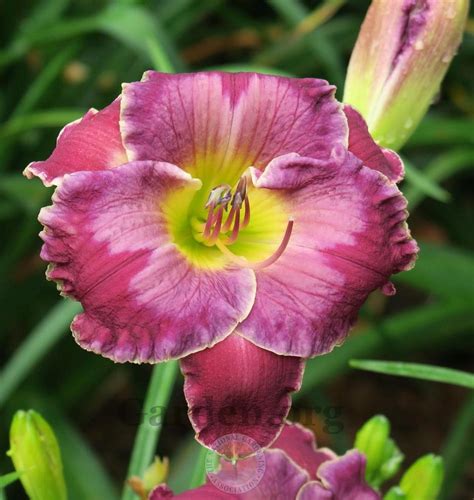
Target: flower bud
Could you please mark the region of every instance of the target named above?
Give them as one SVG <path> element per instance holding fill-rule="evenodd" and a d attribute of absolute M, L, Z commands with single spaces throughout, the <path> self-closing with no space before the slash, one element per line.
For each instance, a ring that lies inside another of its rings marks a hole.
<path fill-rule="evenodd" d="M 469 0 L 373 0 L 363 24 L 350 60 L 346 81 L 344 101 L 357 109 L 367 121 L 369 130 L 376 141 L 382 146 L 396 150 L 401 148 L 423 117 L 439 90 L 441 82 L 460 43 L 468 12 Z"/>
<path fill-rule="evenodd" d="M 25 490 L 31 500 L 65 500 L 67 497 L 59 446 L 53 431 L 47 422 L 37 413 L 31 410 L 27 412 L 19 411 L 14 416 L 10 429 L 10 449 L 8 453 L 12 460 L 16 470 L 20 475 L 20 479 Z"/>
<path fill-rule="evenodd" d="M 169 470 L 169 461 L 167 457 L 161 459 L 157 456 L 152 464 L 147 468 L 143 474 L 143 477 L 133 476 L 127 480 L 128 485 L 135 493 L 141 499 L 145 500 L 149 497 L 149 493 L 156 487 L 161 484 L 166 482 Z"/>
<path fill-rule="evenodd" d="M 428 500 L 434 500 L 438 498 L 438 494 L 441 488 L 444 476 L 444 467 L 442 457 L 431 454 L 428 454 L 418 459 L 405 473 L 402 478 L 399 486 L 406 496 L 406 500 L 417 500 L 421 499 Z"/>
<path fill-rule="evenodd" d="M 143 483 L 146 491 L 150 491 L 156 486 L 162 483 L 165 483 L 167 479 L 169 470 L 169 461 L 167 457 L 161 459 L 156 456 L 154 461 L 146 470 L 143 475 Z"/>
<path fill-rule="evenodd" d="M 373 486 L 378 487 L 385 481 L 396 474 L 403 459 L 403 455 L 390 437 L 390 424 L 387 418 L 382 415 L 376 415 L 366 422 L 357 433 L 355 443 L 355 447 L 365 455 L 367 459 L 366 472 L 366 480 Z"/>

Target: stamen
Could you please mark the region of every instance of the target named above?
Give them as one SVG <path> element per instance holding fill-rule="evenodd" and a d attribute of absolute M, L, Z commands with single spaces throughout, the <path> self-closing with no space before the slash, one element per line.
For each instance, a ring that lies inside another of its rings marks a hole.
<path fill-rule="evenodd" d="M 252 267 L 250 262 L 245 258 L 240 256 L 238 256 L 228 249 L 227 247 L 221 240 L 217 239 L 215 243 L 215 244 L 222 253 L 228 257 L 235 263 L 242 267 L 248 268 Z"/>
<path fill-rule="evenodd" d="M 215 244 L 216 241 L 221 231 L 222 222 L 224 210 L 224 207 L 220 207 L 217 212 L 216 216 L 215 217 L 215 223 L 212 234 L 211 234 L 210 238 L 208 238 L 207 244 L 211 245 Z"/>
<path fill-rule="evenodd" d="M 236 208 L 237 207 L 233 206 L 232 207 L 222 228 L 222 232 L 225 233 L 229 231 L 235 214 Z"/>
<path fill-rule="evenodd" d="M 255 270 L 259 270 L 269 266 L 274 263 L 279 259 L 286 249 L 290 240 L 294 224 L 294 220 L 290 217 L 282 240 L 276 251 L 268 258 L 256 263 L 252 263 L 245 258 L 234 254 L 221 240 L 217 239 L 215 244 L 223 254 L 229 257 L 235 263 L 242 267 L 251 268 Z"/>
<path fill-rule="evenodd" d="M 233 196 L 231 187 L 227 184 L 221 184 L 212 189 L 205 206 L 208 210 L 208 214 L 202 235 L 203 240 L 207 246 L 214 245 L 219 236 L 219 233 L 225 233 L 232 231 L 230 236 L 226 239 L 225 244 L 228 245 L 233 243 L 237 240 L 240 229 L 245 227 L 249 224 L 250 218 L 250 205 L 247 193 L 247 188 L 248 180 L 246 174 L 240 178 Z M 240 211 L 245 203 L 245 211 L 242 226 Z M 230 202 L 231 208 L 223 224 L 224 211 L 227 211 Z"/>
<path fill-rule="evenodd" d="M 250 219 L 250 203 L 248 197 L 246 197 L 245 200 L 245 213 L 242 225 L 242 229 L 243 229 L 248 226 Z"/>
<path fill-rule="evenodd" d="M 213 202 L 208 206 L 209 210 L 208 215 L 203 233 L 203 236 L 206 240 L 210 235 L 211 229 L 214 221 L 214 217 L 215 203 Z"/>
<path fill-rule="evenodd" d="M 248 176 L 244 175 L 239 180 L 238 184 L 236 188 L 236 192 L 234 197 L 238 195 L 240 196 L 240 201 L 244 200 L 247 196 L 247 177 Z"/>
<path fill-rule="evenodd" d="M 230 237 L 227 238 L 225 242 L 226 245 L 229 245 L 233 243 L 237 240 L 239 232 L 240 224 L 240 210 L 236 210 L 234 219 L 234 223 Z"/>

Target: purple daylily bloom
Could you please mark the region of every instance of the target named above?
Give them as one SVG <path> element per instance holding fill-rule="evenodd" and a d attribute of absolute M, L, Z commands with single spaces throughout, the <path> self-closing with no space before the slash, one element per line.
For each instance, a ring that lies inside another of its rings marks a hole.
<path fill-rule="evenodd" d="M 369 293 L 378 288 L 391 295 L 390 275 L 412 268 L 418 249 L 406 226 L 406 202 L 395 184 L 403 175 L 403 165 L 395 153 L 377 147 L 358 112 L 334 100 L 335 88 L 323 80 L 285 78 L 249 73 L 231 74 L 215 72 L 171 75 L 149 71 L 140 82 L 125 85 L 121 96 L 102 111 L 89 111 L 84 118 L 65 127 L 49 160 L 31 163 L 24 174 L 40 177 L 46 185 L 57 185 L 52 206 L 42 210 L 39 219 L 44 224 L 42 258 L 50 263 L 46 276 L 57 282 L 62 294 L 80 301 L 84 310 L 71 324 L 78 345 L 118 362 L 154 363 L 181 358 L 191 418 L 201 442 L 210 447 L 217 436 L 233 432 L 245 432 L 263 446 L 270 444 L 282 426 L 290 405 L 289 393 L 300 388 L 304 359 L 328 352 L 343 341 Z M 249 421 L 248 412 L 254 412 L 258 418 Z"/>
<path fill-rule="evenodd" d="M 220 481 L 214 483 L 208 480 L 204 486 L 176 495 L 164 484 L 158 486 L 149 494 L 149 500 L 157 500 L 169 498 L 178 498 L 184 500 L 265 500 L 269 499 L 298 500 L 380 500 L 380 495 L 366 483 L 365 476 L 366 459 L 364 455 L 356 450 L 351 450 L 339 457 L 327 448 L 318 449 L 313 434 L 300 425 L 286 422 L 278 439 L 264 452 L 265 470 L 258 484 L 253 488 L 247 491 L 228 493 L 226 486 L 238 483 L 239 476 L 251 476 L 252 466 L 245 463 L 252 459 L 242 459 L 233 467 L 225 460 L 221 458 L 220 469 L 217 473 Z"/>

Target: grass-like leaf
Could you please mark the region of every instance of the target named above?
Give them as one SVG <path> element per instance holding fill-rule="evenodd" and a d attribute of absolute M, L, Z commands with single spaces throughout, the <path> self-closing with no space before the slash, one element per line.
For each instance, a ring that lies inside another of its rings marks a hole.
<path fill-rule="evenodd" d="M 425 179 L 439 187 L 439 184 L 444 181 L 464 170 L 468 170 L 474 168 L 474 148 L 470 147 L 460 147 L 446 152 L 437 156 L 423 168 L 423 175 Z M 421 185 L 414 182 L 409 182 L 403 189 L 405 196 L 409 203 L 409 210 L 412 212 L 424 199 L 428 194 L 425 189 Z"/>
<path fill-rule="evenodd" d="M 474 327 L 474 319 L 472 315 L 472 304 L 463 302 L 451 302 L 429 305 L 398 314 L 388 318 L 376 327 L 369 328 L 348 338 L 344 344 L 327 355 L 308 360 L 301 390 L 292 396 L 295 401 L 313 392 L 315 387 L 349 370 L 349 364 L 350 359 L 381 355 L 389 347 L 392 351 L 397 350 L 402 353 L 408 350 L 420 349 L 429 344 L 431 346 L 452 341 L 453 336 L 458 335 Z"/>
<path fill-rule="evenodd" d="M 405 172 L 405 179 L 409 186 L 416 186 L 417 189 L 424 194 L 438 201 L 446 203 L 450 200 L 450 193 L 445 190 L 441 187 L 432 179 L 425 174 L 425 172 L 418 169 L 410 162 L 404 158 Z"/>
<path fill-rule="evenodd" d="M 10 472 L 10 473 L 0 476 L 0 489 L 2 489 L 16 481 L 20 476 L 21 475 L 17 472 Z"/>
<path fill-rule="evenodd" d="M 33 113 L 12 118 L 3 125 L 0 129 L 0 139 L 3 140 L 17 134 L 23 133 L 32 129 L 50 127 L 55 128 L 60 127 L 79 118 L 85 113 L 85 109 L 49 109 L 45 111 L 38 111 Z"/>
<path fill-rule="evenodd" d="M 59 302 L 45 317 L 29 335 L 25 341 L 9 360 L 7 364 L 0 373 L 0 407 L 36 365 L 41 360 L 64 333 L 68 327 L 74 315 L 80 312 L 81 308 L 79 304 L 68 300 Z"/>
<path fill-rule="evenodd" d="M 369 371 L 390 375 L 406 377 L 452 384 L 474 389 L 474 374 L 452 369 L 431 365 L 393 361 L 363 360 L 350 360 L 349 365 L 354 368 Z"/>

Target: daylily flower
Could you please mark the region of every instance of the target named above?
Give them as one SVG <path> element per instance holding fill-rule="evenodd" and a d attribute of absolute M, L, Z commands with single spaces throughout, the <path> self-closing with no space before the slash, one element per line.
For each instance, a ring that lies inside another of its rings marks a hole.
<path fill-rule="evenodd" d="M 344 102 L 353 106 L 366 118 L 371 134 L 379 144 L 398 150 L 407 140 L 425 114 L 439 90 L 441 83 L 460 44 L 469 9 L 469 0 L 373 0 L 363 24 L 351 57 L 345 85 Z"/>
<path fill-rule="evenodd" d="M 378 500 L 381 496 L 365 482 L 366 459 L 363 454 L 356 450 L 351 450 L 339 457 L 328 448 L 317 449 L 314 434 L 300 425 L 287 422 L 280 435 L 270 448 L 264 451 L 264 473 L 254 488 L 240 492 L 237 485 L 241 484 L 240 489 L 245 490 L 246 482 L 251 480 L 256 474 L 251 458 L 240 460 L 234 465 L 224 459 L 220 459 L 220 469 L 216 474 L 219 481 L 212 482 L 208 479 L 205 485 L 177 495 L 165 484 L 157 486 L 150 494 L 149 500 L 157 500 L 169 498 L 178 498 L 184 500 L 263 500 L 280 498 L 287 500 Z M 235 493 L 227 493 L 224 489 L 234 489 Z"/>
<path fill-rule="evenodd" d="M 141 82 L 125 85 L 121 96 L 101 112 L 90 110 L 84 118 L 65 127 L 49 160 L 29 164 L 25 175 L 40 177 L 46 185 L 57 185 L 52 206 L 42 210 L 38 219 L 44 224 L 42 258 L 50 262 L 47 277 L 56 281 L 62 294 L 80 301 L 85 311 L 72 321 L 73 336 L 82 347 L 118 362 L 154 363 L 181 358 L 190 415 L 199 440 L 208 447 L 221 435 L 238 431 L 256 440 L 260 446 L 268 446 L 278 433 L 290 408 L 290 392 L 299 389 L 305 358 L 329 352 L 344 340 L 368 294 L 379 287 L 387 294 L 395 293 L 389 275 L 411 268 L 418 249 L 406 226 L 406 202 L 395 184 L 404 174 L 399 156 L 375 145 L 360 114 L 334 100 L 334 87 L 319 79 L 291 79 L 249 73 L 229 74 L 216 72 L 175 75 L 147 72 Z"/>

